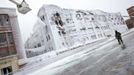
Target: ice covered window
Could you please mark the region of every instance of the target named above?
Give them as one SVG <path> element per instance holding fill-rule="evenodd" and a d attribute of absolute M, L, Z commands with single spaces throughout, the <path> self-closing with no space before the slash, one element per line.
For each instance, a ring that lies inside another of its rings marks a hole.
<path fill-rule="evenodd" d="M 74 23 L 73 20 L 74 19 L 68 18 L 67 17 L 66 22 L 72 24 L 70 23 Z"/>
<path fill-rule="evenodd" d="M 117 20 L 117 18 L 114 19 Z"/>
<path fill-rule="evenodd" d="M 64 42 L 62 42 L 63 47 L 64 46 Z"/>
<path fill-rule="evenodd" d="M 86 30 L 86 28 L 84 27 L 79 30 Z"/>
<path fill-rule="evenodd" d="M 77 21 L 78 20 L 82 20 L 81 15 L 80 14 L 76 14 Z"/>
<path fill-rule="evenodd" d="M 44 18 L 46 17 L 42 16 L 39 18 L 43 21 L 46 19 Z"/>
<path fill-rule="evenodd" d="M 48 42 L 48 37 L 46 35 L 46 39 Z"/>
<path fill-rule="evenodd" d="M 62 29 L 62 34 L 66 34 L 67 33 L 63 30 Z"/>
<path fill-rule="evenodd" d="M 58 32 L 61 37 L 61 32 L 59 30 Z"/>
<path fill-rule="evenodd" d="M 41 43 L 38 43 L 38 47 L 41 47 Z"/>
<path fill-rule="evenodd" d="M 106 21 L 106 17 L 104 15 L 103 17 L 103 21 L 105 22 Z"/>
<path fill-rule="evenodd" d="M 59 17 L 61 15 L 59 13 L 55 13 L 57 14 L 55 15 Z"/>
<path fill-rule="evenodd" d="M 98 34 L 98 37 L 101 38 L 102 36 L 102 34 Z"/>
<path fill-rule="evenodd" d="M 59 20 L 59 23 L 62 27 L 63 25 L 63 24 L 62 20 Z"/>
<path fill-rule="evenodd" d="M 52 18 L 54 21 L 56 25 L 58 25 L 63 26 L 63 22 L 62 21 L 59 13 L 55 13 L 54 15 L 53 13 L 53 18 Z"/>
<path fill-rule="evenodd" d="M 92 40 L 93 39 L 96 39 L 97 38 L 96 35 L 91 35 Z"/>
<path fill-rule="evenodd" d="M 49 41 L 51 39 L 49 34 L 48 37 Z"/>
<path fill-rule="evenodd" d="M 46 32 L 47 34 L 49 30 L 48 29 L 47 24 L 44 28 Z"/>
<path fill-rule="evenodd" d="M 34 48 L 37 48 L 35 45 Z"/>
<path fill-rule="evenodd" d="M 69 19 L 66 19 L 66 22 L 69 23 Z"/>
<path fill-rule="evenodd" d="M 94 18 L 91 18 L 92 21 L 94 21 Z"/>
<path fill-rule="evenodd" d="M 47 41 L 49 41 L 51 39 L 49 33 L 46 37 Z"/>

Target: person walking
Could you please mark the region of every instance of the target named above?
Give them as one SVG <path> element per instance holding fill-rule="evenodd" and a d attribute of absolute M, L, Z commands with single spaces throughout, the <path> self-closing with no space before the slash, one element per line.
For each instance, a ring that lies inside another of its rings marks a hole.
<path fill-rule="evenodd" d="M 119 45 L 122 43 L 123 45 L 123 39 L 122 41 L 121 33 L 116 30 L 115 31 L 115 36 L 118 41 Z"/>

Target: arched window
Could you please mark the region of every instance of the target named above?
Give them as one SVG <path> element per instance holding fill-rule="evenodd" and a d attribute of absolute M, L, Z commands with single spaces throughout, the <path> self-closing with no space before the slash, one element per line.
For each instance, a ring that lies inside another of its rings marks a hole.
<path fill-rule="evenodd" d="M 44 18 L 46 17 L 42 16 L 39 18 L 43 21 L 46 19 Z"/>
<path fill-rule="evenodd" d="M 80 14 L 76 14 L 77 21 L 78 20 L 82 20 L 81 15 Z"/>
<path fill-rule="evenodd" d="M 59 13 L 55 13 L 52 18 L 53 21 L 54 19 L 55 24 L 58 25 L 63 26 L 63 22 L 62 21 Z"/>

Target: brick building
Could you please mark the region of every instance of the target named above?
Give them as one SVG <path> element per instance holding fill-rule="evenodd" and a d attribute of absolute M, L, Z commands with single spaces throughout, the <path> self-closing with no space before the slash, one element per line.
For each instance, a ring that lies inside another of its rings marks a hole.
<path fill-rule="evenodd" d="M 13 72 L 17 71 L 19 67 L 18 59 L 22 59 L 25 58 L 25 54 L 23 46 L 21 40 L 20 32 L 17 18 L 16 11 L 15 9 L 9 8 L 0 8 L 0 75 L 13 75 Z"/>
<path fill-rule="evenodd" d="M 126 23 L 129 29 L 134 27 L 134 6 L 131 6 L 131 7 L 127 9 L 127 11 L 130 17 L 130 19 L 126 20 Z"/>

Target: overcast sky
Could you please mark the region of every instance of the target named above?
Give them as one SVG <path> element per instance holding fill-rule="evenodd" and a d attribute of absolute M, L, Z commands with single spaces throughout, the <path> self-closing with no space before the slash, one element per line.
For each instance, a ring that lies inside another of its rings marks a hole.
<path fill-rule="evenodd" d="M 134 7 L 134 0 L 27 0 L 25 1 L 29 4 L 32 9 L 32 11 L 31 11 L 25 15 L 19 14 L 18 12 L 18 18 L 21 31 L 23 42 L 25 42 L 28 37 L 29 37 L 32 32 L 32 30 L 33 26 L 37 19 L 37 13 L 40 7 L 44 4 L 54 4 L 59 6 L 63 8 L 79 9 L 90 10 L 98 9 L 108 12 L 121 12 L 121 14 L 126 15 L 128 15 L 126 9 L 131 6 L 133 5 Z M 16 7 L 16 6 L 7 0 L 0 0 L 0 7 Z M 23 0 L 19 0 L 21 1 Z"/>

